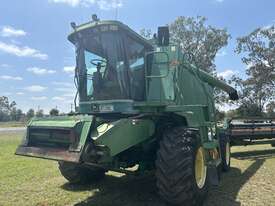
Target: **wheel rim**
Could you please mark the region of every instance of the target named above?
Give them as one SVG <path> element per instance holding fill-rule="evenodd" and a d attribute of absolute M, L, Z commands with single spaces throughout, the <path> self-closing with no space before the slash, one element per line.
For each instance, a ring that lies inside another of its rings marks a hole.
<path fill-rule="evenodd" d="M 197 185 L 200 189 L 204 187 L 206 179 L 207 171 L 207 166 L 206 168 L 205 160 L 204 151 L 202 147 L 200 147 L 197 151 L 195 161 L 195 175 L 196 183 Z"/>
<path fill-rule="evenodd" d="M 229 165 L 230 161 L 230 145 L 228 141 L 226 144 L 226 164 Z"/>

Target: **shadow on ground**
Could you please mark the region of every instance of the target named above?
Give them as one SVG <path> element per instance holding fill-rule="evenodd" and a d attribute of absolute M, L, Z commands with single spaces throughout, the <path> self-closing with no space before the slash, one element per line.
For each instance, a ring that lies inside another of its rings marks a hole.
<path fill-rule="evenodd" d="M 208 206 L 221 206 L 219 205 L 228 206 L 237 206 L 241 205 L 241 203 L 237 201 L 237 197 L 240 190 L 249 180 L 257 171 L 263 164 L 265 160 L 263 159 L 258 159 L 260 160 L 256 160 L 243 172 L 238 168 L 231 168 L 230 172 L 227 173 L 222 175 L 222 179 L 221 184 L 217 187 L 213 187 L 210 191 L 208 200 L 207 200 L 205 205 Z"/>
<path fill-rule="evenodd" d="M 165 205 L 161 200 L 157 194 L 157 190 L 155 184 L 155 179 L 153 175 L 147 175 L 142 177 L 126 176 L 118 177 L 112 176 L 108 176 L 101 182 L 86 186 L 75 186 L 67 183 L 62 186 L 63 189 L 71 191 L 93 191 L 90 197 L 74 205 L 77 206 L 152 206 L 163 206 Z M 241 152 L 233 154 L 233 158 L 241 160 L 246 159 L 244 160 L 250 159 L 253 163 L 243 172 L 238 168 L 232 167 L 229 173 L 223 173 L 221 184 L 217 187 L 212 187 L 209 192 L 208 198 L 205 202 L 204 206 L 238 206 L 242 204 L 236 200 L 240 189 L 242 188 L 264 163 L 266 158 L 275 157 L 275 150 L 269 150 L 265 151 Z"/>
<path fill-rule="evenodd" d="M 244 185 L 249 182 L 250 178 L 259 170 L 266 160 L 271 158 L 275 158 L 275 149 L 270 149 L 268 150 L 246 151 L 242 152 L 238 152 L 232 153 L 232 158 L 241 161 L 246 160 L 251 161 L 251 165 L 242 172 L 239 168 L 231 168 L 230 172 L 223 174 L 221 183 L 219 187 L 213 188 L 210 191 L 208 200 L 206 202 L 205 206 L 217 206 L 221 205 L 226 206 L 237 206 L 242 204 L 236 200 L 239 192 Z"/>
<path fill-rule="evenodd" d="M 236 152 L 232 154 L 232 157 L 237 159 L 240 160 L 253 160 L 264 159 L 275 158 L 275 149 L 270 149 L 268 150 L 264 150 L 250 151 L 240 152 Z"/>
<path fill-rule="evenodd" d="M 164 206 L 157 194 L 157 190 L 155 184 L 155 179 L 153 175 L 147 175 L 138 177 L 132 176 L 124 176 L 120 177 L 110 176 L 107 175 L 104 180 L 99 183 L 87 186 L 75 186 L 70 184 L 66 184 L 61 187 L 66 190 L 75 191 L 81 191 L 85 190 L 94 191 L 94 192 L 90 197 L 83 201 L 74 205 L 77 206 L 125 206 Z"/>

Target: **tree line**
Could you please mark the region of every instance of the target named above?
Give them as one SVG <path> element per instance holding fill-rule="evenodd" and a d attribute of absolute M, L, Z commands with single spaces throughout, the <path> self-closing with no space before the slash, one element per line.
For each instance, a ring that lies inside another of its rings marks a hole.
<path fill-rule="evenodd" d="M 54 116 L 58 116 L 59 114 L 59 110 L 55 108 L 51 109 L 49 112 L 49 114 L 44 114 L 44 112 L 42 109 L 38 109 L 36 112 L 35 110 L 31 108 L 25 113 L 20 109 L 16 107 L 16 102 L 14 101 L 9 101 L 8 97 L 4 96 L 0 96 L 0 122 L 9 121 L 26 121 L 34 117 Z"/>

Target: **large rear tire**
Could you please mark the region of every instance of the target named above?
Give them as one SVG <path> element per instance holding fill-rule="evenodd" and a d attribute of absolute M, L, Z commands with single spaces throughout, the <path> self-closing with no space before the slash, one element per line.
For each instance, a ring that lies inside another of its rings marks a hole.
<path fill-rule="evenodd" d="M 194 130 L 182 127 L 178 127 L 166 131 L 160 144 L 159 152 L 157 152 L 156 169 L 157 187 L 158 187 L 160 196 L 167 202 L 173 205 L 182 205 L 187 206 L 202 205 L 208 191 L 207 168 L 204 150 L 200 143 L 199 144 L 198 132 Z"/>
<path fill-rule="evenodd" d="M 61 173 L 70 183 L 77 184 L 87 184 L 95 182 L 101 179 L 105 176 L 105 170 L 103 169 L 94 167 L 94 168 L 89 167 L 85 167 L 79 164 L 61 161 L 57 163 L 59 163 L 59 169 Z"/>
<path fill-rule="evenodd" d="M 228 172 L 230 170 L 231 160 L 231 155 L 230 140 L 228 135 L 227 135 L 223 132 L 222 131 L 219 135 L 220 138 L 219 139 L 221 153 L 222 165 L 221 164 L 223 173 L 224 172 Z"/>

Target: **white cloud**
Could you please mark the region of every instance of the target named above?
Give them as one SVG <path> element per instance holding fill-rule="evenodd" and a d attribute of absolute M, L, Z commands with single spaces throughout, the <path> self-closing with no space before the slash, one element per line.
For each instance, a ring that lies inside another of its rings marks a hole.
<path fill-rule="evenodd" d="M 68 82 L 54 82 L 56 81 L 52 82 L 53 85 L 60 86 L 68 87 L 72 87 L 73 84 Z"/>
<path fill-rule="evenodd" d="M 55 88 L 56 91 L 70 93 L 74 93 L 75 89 L 76 88 L 63 87 L 65 88 Z"/>
<path fill-rule="evenodd" d="M 86 6 L 86 7 L 94 4 L 95 2 L 95 0 L 49 0 L 49 2 L 54 3 L 58 3 L 69 4 L 67 5 L 74 7 L 82 5 L 80 6 Z"/>
<path fill-rule="evenodd" d="M 2 28 L 0 32 L 0 35 L 3 37 L 14 37 L 25 36 L 27 33 L 25 31 L 18 29 L 16 29 L 10 26 L 6 26 L 2 27 Z"/>
<path fill-rule="evenodd" d="M 70 105 L 71 105 L 75 102 L 72 100 L 67 100 L 63 102 L 66 103 Z"/>
<path fill-rule="evenodd" d="M 1 77 L 0 75 L 0 79 L 7 80 L 15 80 L 19 81 L 23 80 L 23 78 L 19 76 L 12 76 L 6 75 L 2 75 Z"/>
<path fill-rule="evenodd" d="M 38 75 L 53 74 L 57 72 L 54 70 L 50 70 L 42 68 L 34 67 L 30 67 L 32 68 L 27 68 L 27 71 L 31 72 L 37 75 Z"/>
<path fill-rule="evenodd" d="M 20 47 L 16 45 L 12 44 L 7 44 L 3 42 L 0 41 L 0 51 L 15 55 L 19 57 L 31 57 L 38 58 L 44 60 L 46 60 L 48 57 L 48 55 L 43 53 L 38 50 L 25 46 L 24 47 Z"/>
<path fill-rule="evenodd" d="M 56 96 L 51 99 L 53 100 L 60 101 L 64 101 L 67 100 L 63 97 Z"/>
<path fill-rule="evenodd" d="M 225 2 L 224 1 L 224 0 L 214 0 L 219 3 Z"/>
<path fill-rule="evenodd" d="M 121 0 L 99 0 L 97 1 L 98 7 L 102 10 L 107 10 L 119 8 L 123 6 L 123 5 Z"/>
<path fill-rule="evenodd" d="M 45 96 L 35 96 L 30 98 L 33 100 L 38 101 L 46 100 L 49 99 Z"/>
<path fill-rule="evenodd" d="M 0 68 L 2 68 L 7 69 L 13 67 L 11 65 L 7 64 L 0 64 Z"/>
<path fill-rule="evenodd" d="M 229 70 L 226 70 L 217 74 L 219 76 L 224 78 L 228 78 L 235 74 L 236 72 L 232 70 L 228 69 Z"/>
<path fill-rule="evenodd" d="M 23 88 L 27 91 L 32 92 L 41 92 L 47 89 L 47 87 L 45 87 L 38 85 L 33 85 Z"/>
<path fill-rule="evenodd" d="M 94 6 L 95 5 L 99 7 L 99 9 L 103 10 L 107 10 L 119 8 L 123 6 L 122 0 L 49 0 L 50 3 L 61 3 L 66 4 L 72 7 L 83 6 L 83 7 L 87 7 Z"/>
<path fill-rule="evenodd" d="M 63 95 L 62 96 L 66 97 L 70 97 L 71 98 L 75 97 L 75 93 L 71 92 L 72 93 L 66 93 Z"/>
<path fill-rule="evenodd" d="M 216 55 L 216 56 L 221 57 L 228 55 L 227 54 L 227 52 L 225 51 L 219 51 Z"/>
<path fill-rule="evenodd" d="M 17 92 L 16 95 L 20 95 L 20 96 L 25 94 L 22 92 Z"/>
<path fill-rule="evenodd" d="M 62 69 L 67 73 L 74 73 L 75 71 L 75 66 L 66 66 Z"/>
<path fill-rule="evenodd" d="M 65 101 L 68 97 L 70 99 L 75 97 L 76 89 L 73 83 L 65 82 L 56 82 L 56 81 L 51 83 L 54 85 L 59 86 L 61 86 L 56 88 L 53 90 L 60 92 L 62 92 L 63 94 L 59 97 L 64 98 Z M 55 100 L 59 100 L 59 98 L 55 98 Z M 72 101 L 70 100 L 69 100 L 70 102 Z"/>

